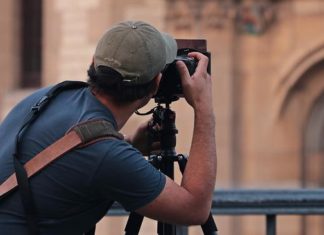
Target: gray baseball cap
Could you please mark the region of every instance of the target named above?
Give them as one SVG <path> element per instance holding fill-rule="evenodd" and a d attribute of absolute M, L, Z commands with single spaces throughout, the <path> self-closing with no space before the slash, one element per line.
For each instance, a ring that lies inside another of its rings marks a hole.
<path fill-rule="evenodd" d="M 159 32 L 156 28 L 149 24 L 141 21 L 125 21 L 116 25 L 104 33 L 97 46 L 94 57 L 94 66 L 97 71 L 99 66 L 106 66 L 115 70 L 121 74 L 124 82 L 130 85 L 134 85 L 145 84 L 154 78 L 158 73 L 162 71 L 165 65 L 173 62 L 177 53 L 177 43 L 171 36 L 163 32 Z"/>

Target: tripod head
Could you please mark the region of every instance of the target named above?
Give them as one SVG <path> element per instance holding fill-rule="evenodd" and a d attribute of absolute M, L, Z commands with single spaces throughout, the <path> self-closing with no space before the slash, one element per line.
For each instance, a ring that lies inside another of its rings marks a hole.
<path fill-rule="evenodd" d="M 167 152 L 165 151 L 171 152 L 175 151 L 176 141 L 176 135 L 178 132 L 175 125 L 176 113 L 170 109 L 169 104 L 165 107 L 160 106 L 162 105 L 158 105 L 154 111 L 153 114 L 153 125 L 159 125 L 158 136 L 159 141 L 160 139 L 162 152 Z"/>
<path fill-rule="evenodd" d="M 160 142 L 161 148 L 161 152 L 158 154 L 162 156 L 160 157 L 175 156 L 176 154 L 175 148 L 176 146 L 176 134 L 178 134 L 178 130 L 177 130 L 175 122 L 176 118 L 176 113 L 170 109 L 170 102 L 164 104 L 158 103 L 156 107 L 145 113 L 139 113 L 137 110 L 136 114 L 141 115 L 148 115 L 152 114 L 152 121 L 149 125 L 149 141 L 152 143 L 156 141 Z"/>

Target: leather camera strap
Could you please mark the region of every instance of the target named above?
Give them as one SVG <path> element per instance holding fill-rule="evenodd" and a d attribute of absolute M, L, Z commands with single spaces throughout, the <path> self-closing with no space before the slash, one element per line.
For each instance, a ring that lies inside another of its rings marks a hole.
<path fill-rule="evenodd" d="M 27 173 L 27 177 L 29 178 L 47 166 L 52 162 L 57 159 L 63 156 L 64 154 L 77 147 L 82 147 L 100 140 L 113 138 L 116 139 L 123 139 L 123 136 L 115 130 L 110 122 L 103 120 L 93 120 L 95 121 L 90 121 L 79 124 L 72 128 L 68 133 L 38 154 L 26 163 L 24 167 Z M 0 185 L 0 198 L 4 197 L 4 196 L 10 192 L 18 186 L 15 172 L 9 178 Z"/>

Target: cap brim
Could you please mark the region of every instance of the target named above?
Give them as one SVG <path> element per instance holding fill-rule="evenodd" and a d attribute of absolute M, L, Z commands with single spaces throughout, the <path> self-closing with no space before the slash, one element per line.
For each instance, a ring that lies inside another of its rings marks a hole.
<path fill-rule="evenodd" d="M 177 55 L 177 45 L 176 41 L 173 37 L 166 33 L 161 32 L 162 36 L 165 42 L 166 52 L 166 64 L 168 64 L 172 63 L 175 59 Z"/>

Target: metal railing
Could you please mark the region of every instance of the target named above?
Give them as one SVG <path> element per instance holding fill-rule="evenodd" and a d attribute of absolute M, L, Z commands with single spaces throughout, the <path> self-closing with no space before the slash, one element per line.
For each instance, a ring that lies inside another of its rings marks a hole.
<path fill-rule="evenodd" d="M 324 215 L 324 189 L 302 189 L 280 190 L 245 190 L 240 189 L 236 190 L 218 190 L 214 192 L 214 197 L 211 211 L 213 215 L 264 215 L 266 218 L 266 235 L 276 235 L 276 224 L 277 216 L 284 215 Z M 107 216 L 126 216 L 129 214 L 121 208 L 118 204 L 115 204 L 108 213 Z M 186 228 L 180 227 L 178 234 L 183 235 L 189 234 Z"/>

